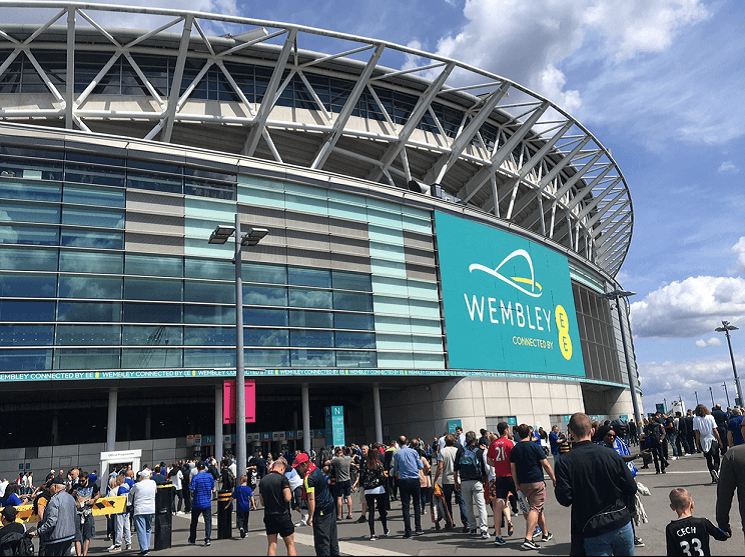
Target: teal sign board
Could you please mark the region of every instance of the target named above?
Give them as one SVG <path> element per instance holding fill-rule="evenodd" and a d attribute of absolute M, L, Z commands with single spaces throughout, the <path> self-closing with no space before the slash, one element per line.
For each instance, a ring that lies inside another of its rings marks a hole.
<path fill-rule="evenodd" d="M 462 427 L 462 425 L 461 420 L 448 420 L 447 425 L 448 423 L 448 432 L 451 433 L 455 433 L 456 431 L 456 427 Z"/>
<path fill-rule="evenodd" d="M 344 409 L 343 406 L 325 407 L 326 429 L 326 445 L 341 446 L 345 445 Z"/>
<path fill-rule="evenodd" d="M 441 273 L 444 311 L 450 368 L 456 369 L 548 373 L 567 376 L 585 376 L 567 257 L 533 242 L 479 223 L 435 212 L 437 239 Z"/>

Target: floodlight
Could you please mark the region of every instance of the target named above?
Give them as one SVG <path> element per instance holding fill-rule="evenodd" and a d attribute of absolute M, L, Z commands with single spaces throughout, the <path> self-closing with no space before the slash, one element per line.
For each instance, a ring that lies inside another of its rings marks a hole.
<path fill-rule="evenodd" d="M 268 230 L 264 228 L 251 228 L 248 232 L 242 235 L 241 240 L 241 246 L 255 246 L 268 234 Z"/>
<path fill-rule="evenodd" d="M 211 234 L 209 240 L 209 244 L 225 244 L 228 239 L 235 233 L 235 227 L 231 226 L 218 225 L 215 229 Z"/>

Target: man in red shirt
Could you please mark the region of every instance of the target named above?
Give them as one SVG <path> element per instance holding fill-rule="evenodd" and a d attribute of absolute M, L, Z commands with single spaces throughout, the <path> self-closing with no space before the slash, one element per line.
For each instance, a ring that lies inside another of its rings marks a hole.
<path fill-rule="evenodd" d="M 508 498 L 510 492 L 514 494 L 517 492 L 510 468 L 510 456 L 514 443 L 509 437 L 510 428 L 507 422 L 500 422 L 497 427 L 499 438 L 492 442 L 487 453 L 487 463 L 495 468 L 495 477 L 490 486 L 490 492 L 494 506 L 495 528 L 495 544 L 499 546 L 507 544 L 502 535 L 502 512 L 504 514 L 508 528 L 508 537 L 514 533 L 514 527 L 512 522 Z"/>

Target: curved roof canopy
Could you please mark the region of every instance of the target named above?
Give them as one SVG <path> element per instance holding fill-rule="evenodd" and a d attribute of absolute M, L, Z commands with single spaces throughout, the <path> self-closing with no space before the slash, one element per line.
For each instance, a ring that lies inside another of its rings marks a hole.
<path fill-rule="evenodd" d="M 29 18 L 44 24 L 0 25 L 0 120 L 51 126 L 153 140 L 262 158 L 420 191 L 474 207 L 539 234 L 583 256 L 615 277 L 629 249 L 633 227 L 633 207 L 627 184 L 611 153 L 582 125 L 549 100 L 508 79 L 454 60 L 383 41 L 282 23 L 193 12 L 66 2 L 0 2 L 0 12 L 20 7 Z M 156 22 L 150 30 L 113 29 L 105 23 L 143 16 Z"/>

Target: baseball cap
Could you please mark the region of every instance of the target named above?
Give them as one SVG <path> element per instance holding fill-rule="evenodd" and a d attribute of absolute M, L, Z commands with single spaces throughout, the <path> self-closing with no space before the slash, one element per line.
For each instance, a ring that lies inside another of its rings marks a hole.
<path fill-rule="evenodd" d="M 293 469 L 299 465 L 304 463 L 309 462 L 309 457 L 306 453 L 302 453 L 298 455 L 297 455 L 292 465 Z"/>
<path fill-rule="evenodd" d="M 144 470 L 140 471 L 138 475 L 144 478 L 147 478 L 151 476 L 151 471 L 148 469 L 142 469 Z"/>
<path fill-rule="evenodd" d="M 2 515 L 7 520 L 11 522 L 15 521 L 16 517 L 18 513 L 17 509 L 13 505 L 8 505 L 3 508 Z"/>
<path fill-rule="evenodd" d="M 50 481 L 50 485 L 56 485 L 54 484 L 61 485 L 59 484 L 63 485 L 66 483 L 64 478 L 60 476 L 58 476 L 56 477 Z"/>

